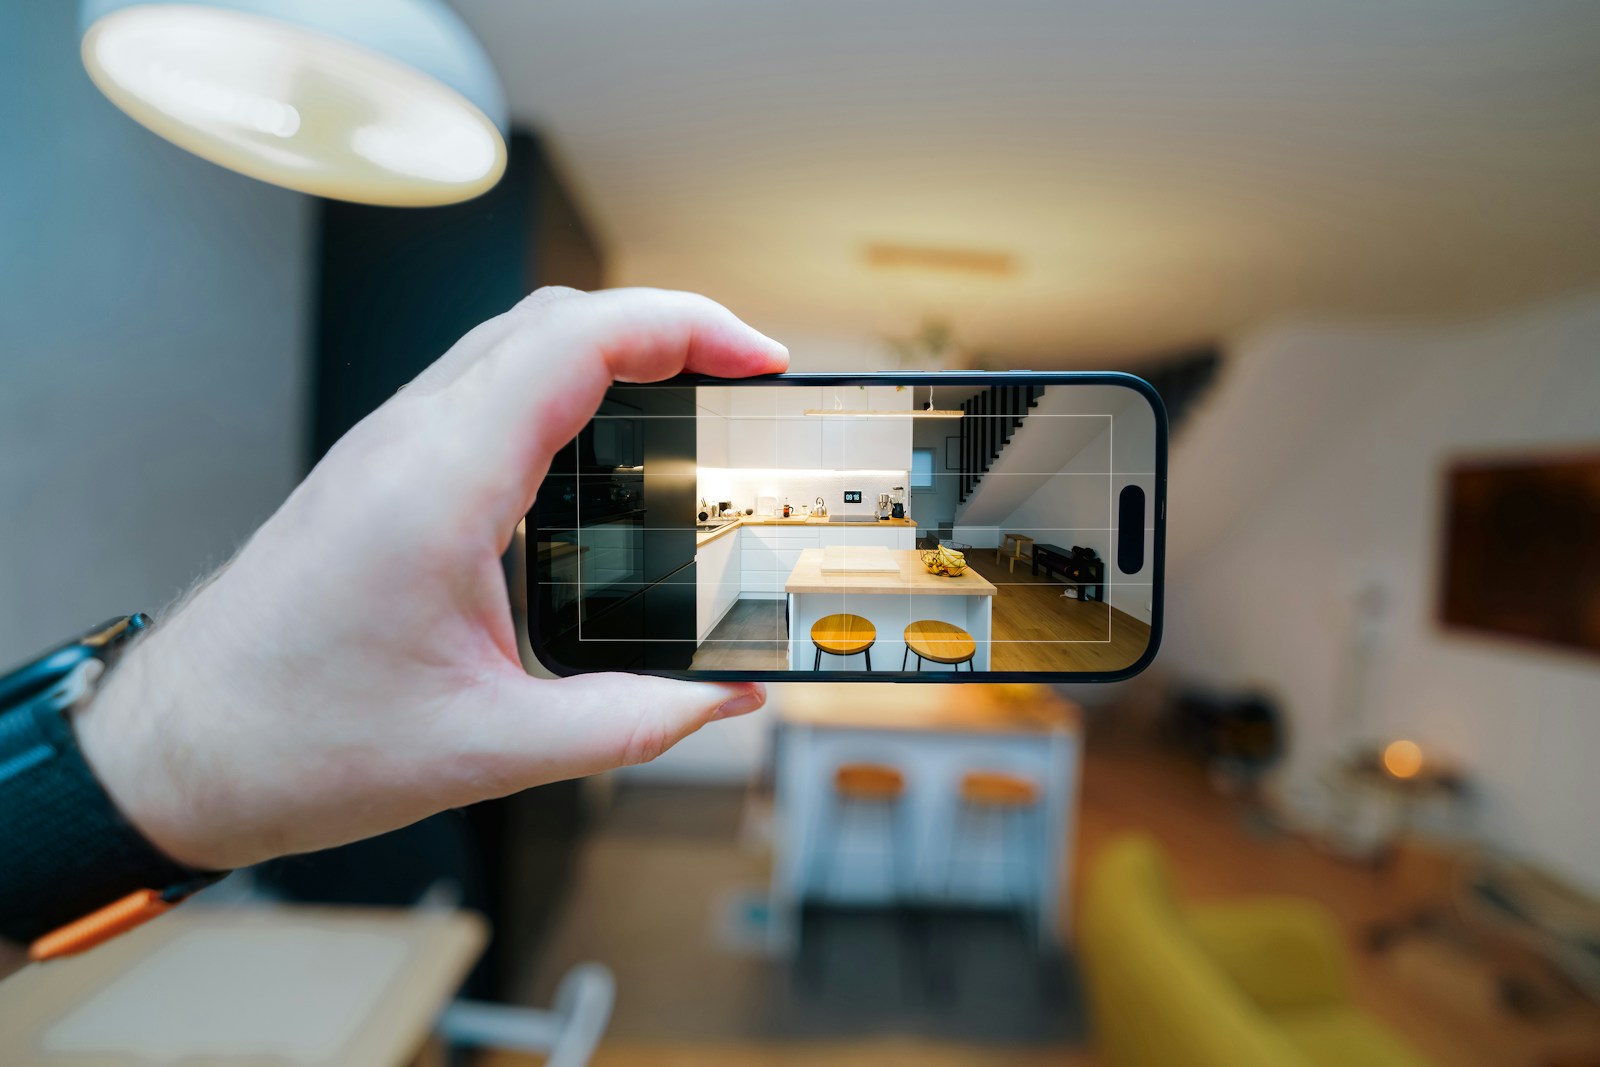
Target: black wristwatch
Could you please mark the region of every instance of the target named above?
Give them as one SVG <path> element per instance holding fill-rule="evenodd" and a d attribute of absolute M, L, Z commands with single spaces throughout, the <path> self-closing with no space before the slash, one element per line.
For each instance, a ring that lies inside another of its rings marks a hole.
<path fill-rule="evenodd" d="M 30 958 L 41 960 L 83 951 L 156 915 L 227 873 L 191 869 L 164 856 L 129 823 L 97 781 L 78 747 L 69 716 L 123 651 L 151 626 L 150 617 L 140 614 L 112 620 L 0 677 L 0 907 L 0 938 L 29 947 Z"/>

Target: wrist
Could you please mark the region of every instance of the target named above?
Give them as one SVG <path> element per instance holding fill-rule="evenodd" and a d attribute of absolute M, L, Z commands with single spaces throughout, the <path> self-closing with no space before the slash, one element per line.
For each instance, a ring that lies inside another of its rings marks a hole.
<path fill-rule="evenodd" d="M 192 749 L 183 739 L 187 714 L 182 702 L 193 700 L 199 679 L 171 660 L 181 643 L 163 628 L 128 652 L 89 702 L 71 716 L 80 751 L 93 774 L 122 815 L 155 849 L 182 865 L 202 870 L 218 870 L 240 865 L 222 844 L 204 832 L 206 799 L 195 794 Z"/>

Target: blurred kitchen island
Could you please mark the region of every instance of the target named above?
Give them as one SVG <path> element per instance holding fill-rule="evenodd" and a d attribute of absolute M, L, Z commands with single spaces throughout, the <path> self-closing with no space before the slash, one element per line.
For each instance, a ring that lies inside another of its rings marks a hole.
<path fill-rule="evenodd" d="M 860 907 L 973 907 L 1017 911 L 1041 946 L 1058 943 L 1067 897 L 1081 756 L 1081 709 L 1042 685 L 933 685 L 836 683 L 773 686 L 769 707 L 777 720 L 774 873 L 772 887 L 773 947 L 781 952 L 797 943 L 801 908 L 808 904 Z M 865 767 L 897 786 L 866 799 L 852 790 Z"/>

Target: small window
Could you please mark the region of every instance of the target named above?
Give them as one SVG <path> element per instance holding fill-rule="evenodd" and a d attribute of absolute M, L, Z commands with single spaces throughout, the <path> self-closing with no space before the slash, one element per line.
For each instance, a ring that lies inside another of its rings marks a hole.
<path fill-rule="evenodd" d="M 912 488 L 931 488 L 934 483 L 934 449 L 914 449 L 912 453 L 912 466 L 910 476 L 910 484 Z"/>

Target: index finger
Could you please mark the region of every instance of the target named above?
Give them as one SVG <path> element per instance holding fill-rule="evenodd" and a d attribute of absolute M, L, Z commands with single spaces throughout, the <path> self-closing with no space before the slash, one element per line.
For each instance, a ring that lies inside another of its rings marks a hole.
<path fill-rule="evenodd" d="M 697 294 L 654 289 L 618 289 L 585 294 L 555 303 L 499 340 L 492 351 L 463 372 L 447 390 L 462 416 L 458 428 L 479 470 L 495 471 L 502 485 L 515 484 L 521 489 L 519 515 L 527 510 L 554 454 L 581 430 L 597 409 L 612 381 L 655 382 L 688 371 L 729 378 L 780 372 L 788 367 L 788 349 L 744 323 L 718 303 Z"/>

